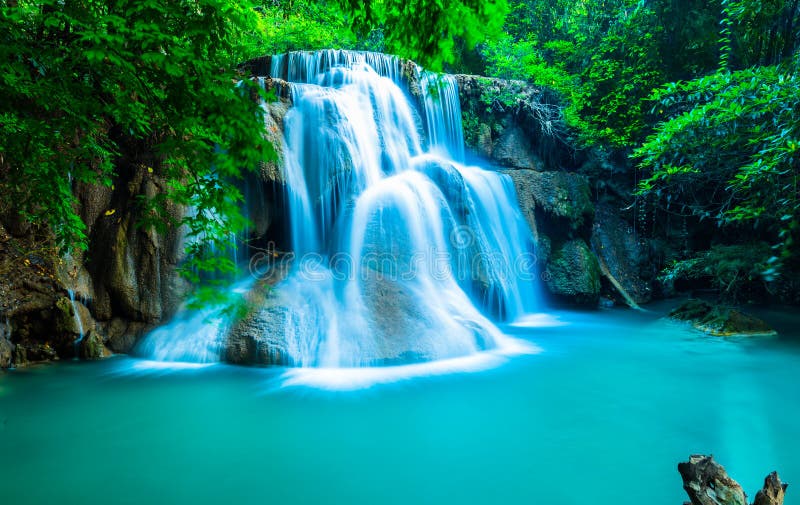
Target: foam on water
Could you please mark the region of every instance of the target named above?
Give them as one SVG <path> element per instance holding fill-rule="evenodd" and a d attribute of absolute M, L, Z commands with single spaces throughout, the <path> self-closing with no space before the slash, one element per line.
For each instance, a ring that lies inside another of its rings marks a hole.
<path fill-rule="evenodd" d="M 307 387 L 331 391 L 351 391 L 365 389 L 378 385 L 392 383 L 417 378 L 459 373 L 477 372 L 492 369 L 502 365 L 512 356 L 526 354 L 537 354 L 542 350 L 532 343 L 505 336 L 499 346 L 491 351 L 483 351 L 459 357 L 396 366 L 378 367 L 359 367 L 339 368 L 335 367 L 303 368 L 291 368 L 286 370 L 279 379 L 281 387 Z"/>

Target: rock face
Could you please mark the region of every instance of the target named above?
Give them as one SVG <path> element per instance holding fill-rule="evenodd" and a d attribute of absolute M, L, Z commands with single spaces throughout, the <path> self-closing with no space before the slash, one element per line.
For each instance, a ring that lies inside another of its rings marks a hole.
<path fill-rule="evenodd" d="M 114 352 L 128 353 L 146 332 L 175 313 L 189 287 L 176 269 L 184 259 L 184 228 L 171 224 L 181 221 L 188 209 L 166 201 L 164 208 L 166 215 L 158 217 L 159 229 L 140 225 L 152 216 L 141 202 L 165 193 L 167 188 L 159 158 L 146 143 L 121 144 L 111 185 L 90 185 L 75 181 L 74 191 L 79 203 L 77 211 L 86 227 L 90 253 L 74 252 L 71 256 L 61 257 L 46 239 L 14 212 L 0 214 L 0 325 L 8 319 L 12 330 L 0 344 L 3 357 L 11 347 L 13 364 L 23 366 L 29 362 L 67 358 L 98 359 Z M 279 159 L 262 165 L 258 173 L 248 173 L 241 185 L 249 206 L 244 211 L 253 224 L 246 242 L 255 247 L 265 247 L 273 240 L 278 248 L 284 245 L 281 218 L 283 182 Z M 290 86 L 277 79 L 263 83 L 280 98 L 265 106 L 265 133 L 280 155 L 284 117 L 290 106 Z M 84 337 L 76 347 L 81 331 L 76 321 L 81 321 Z M 68 289 L 75 293 L 75 304 L 67 297 Z M 6 225 L 14 231 L 13 235 L 6 232 Z"/>
<path fill-rule="evenodd" d="M 459 90 L 466 145 L 476 152 L 503 167 L 540 170 L 560 168 L 566 164 L 571 156 L 565 138 L 564 127 L 556 98 L 548 91 L 528 84 L 524 82 L 489 78 L 470 75 L 455 75 Z"/>
<path fill-rule="evenodd" d="M 14 350 L 14 346 L 8 338 L 10 331 L 4 324 L 0 323 L 0 369 L 9 368 L 12 364 Z"/>
<path fill-rule="evenodd" d="M 277 156 L 274 161 L 263 162 L 261 166 L 261 177 L 263 181 L 280 184 L 284 184 L 283 173 L 281 169 L 284 143 L 283 133 L 284 129 L 284 119 L 291 106 L 290 102 L 284 101 L 270 103 L 265 105 L 265 135 L 274 148 Z"/>
<path fill-rule="evenodd" d="M 679 463 L 678 470 L 683 480 L 683 486 L 689 497 L 691 505 L 748 505 L 745 493 L 740 485 L 728 475 L 724 468 L 715 461 L 712 456 L 692 455 L 688 462 Z M 781 482 L 776 471 L 766 477 L 763 489 L 757 493 L 754 505 L 782 505 L 787 484 Z"/>
<path fill-rule="evenodd" d="M 630 232 L 629 227 L 625 221 L 606 203 L 601 203 L 595 206 L 595 222 L 592 230 L 591 245 L 598 258 L 605 266 L 613 277 L 619 282 L 626 293 L 630 295 L 635 303 L 640 304 L 650 301 L 652 297 L 651 283 L 654 279 L 654 275 L 647 246 L 638 241 L 636 235 Z"/>
<path fill-rule="evenodd" d="M 520 207 L 529 222 L 539 220 L 551 229 L 544 230 L 548 235 L 585 236 L 594 218 L 594 207 L 591 201 L 587 178 L 578 174 L 558 171 L 538 172 L 531 170 L 508 170 L 503 172 L 511 177 L 517 191 Z"/>
<path fill-rule="evenodd" d="M 8 299 L 4 300 L 6 325 L 8 339 L 13 345 L 13 363 L 18 366 L 27 362 L 45 361 L 57 358 L 59 350 L 66 356 L 72 356 L 73 352 L 72 343 L 74 339 L 71 334 L 59 332 L 57 313 L 59 309 L 54 305 L 57 298 L 53 293 L 54 287 L 52 283 L 34 283 L 30 279 L 22 278 L 19 284 L 13 285 Z"/>
<path fill-rule="evenodd" d="M 777 334 L 767 323 L 753 316 L 728 307 L 716 306 L 702 300 L 691 299 L 669 313 L 669 317 L 677 320 L 689 322 L 697 329 L 715 336 L 733 337 L 738 336 L 764 336 Z"/>
<path fill-rule="evenodd" d="M 594 215 L 594 211 L 586 178 L 578 174 L 563 172 L 539 172 L 532 170 L 509 170 L 503 172 L 511 177 L 517 192 L 520 208 L 534 235 L 537 257 L 542 268 L 545 285 L 556 301 L 573 305 L 592 306 L 597 304 L 600 292 L 600 274 L 597 260 L 587 244 Z"/>
<path fill-rule="evenodd" d="M 575 149 L 565 126 L 557 97 L 549 90 L 523 82 L 464 75 L 457 75 L 465 141 L 468 148 L 503 169 L 512 179 L 516 187 L 521 208 L 533 232 L 537 247 L 537 256 L 544 272 L 552 275 L 546 285 L 557 301 L 588 306 L 595 304 L 601 291 L 607 297 L 635 307 L 650 300 L 655 273 L 648 269 L 650 246 L 640 243 L 626 231 L 630 228 L 615 209 L 607 205 L 595 210 L 587 178 L 575 171 L 586 169 L 587 173 L 612 172 L 613 168 L 607 153 L 598 149 Z M 551 252 L 563 250 L 561 258 L 570 257 L 575 261 L 595 255 L 598 261 L 588 261 L 571 274 L 561 266 L 552 266 L 547 262 Z M 573 288 L 561 289 L 568 285 L 581 285 L 586 294 L 573 295 Z M 585 244 L 578 249 L 577 243 L 567 244 L 576 240 Z M 581 278 L 556 278 L 562 274 Z M 594 275 L 598 266 L 600 270 L 600 276 Z M 601 278 L 603 282 L 595 283 L 594 278 Z"/>
<path fill-rule="evenodd" d="M 181 228 L 172 227 L 158 231 L 137 226 L 145 216 L 137 200 L 138 195 L 153 198 L 167 189 L 165 182 L 153 174 L 153 168 L 143 166 L 134 168 L 125 185 L 115 186 L 109 209 L 95 222 L 90 249 L 94 252 L 87 266 L 94 283 L 94 312 L 98 319 L 107 320 L 116 315 L 135 321 L 154 323 L 172 314 L 176 310 L 187 287 L 176 271 L 177 266 L 183 258 L 183 240 Z M 171 219 L 180 220 L 185 213 L 185 208 L 167 203 L 167 211 Z M 112 209 L 114 214 L 107 215 Z"/>

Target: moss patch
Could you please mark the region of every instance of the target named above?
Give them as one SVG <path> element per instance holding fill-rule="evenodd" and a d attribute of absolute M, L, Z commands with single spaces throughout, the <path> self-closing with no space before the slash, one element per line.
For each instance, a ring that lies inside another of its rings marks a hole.
<path fill-rule="evenodd" d="M 575 305 L 596 305 L 599 298 L 600 286 L 600 275 L 599 266 L 595 257 L 583 240 L 578 239 L 567 242 L 554 250 L 546 268 L 546 284 L 551 293 L 567 300 Z"/>
<path fill-rule="evenodd" d="M 775 335 L 776 331 L 761 319 L 732 308 L 720 306 L 716 306 L 701 300 L 689 300 L 672 311 L 669 316 L 673 319 L 690 322 L 694 328 L 715 336 L 746 336 Z"/>

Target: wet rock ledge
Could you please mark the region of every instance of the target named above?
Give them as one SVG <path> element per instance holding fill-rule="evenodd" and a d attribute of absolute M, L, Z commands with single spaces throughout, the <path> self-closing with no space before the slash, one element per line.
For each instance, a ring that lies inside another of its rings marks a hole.
<path fill-rule="evenodd" d="M 773 336 L 778 333 L 761 319 L 733 308 L 710 304 L 704 300 L 690 299 L 669 313 L 669 318 L 690 323 L 694 328 L 714 336 L 731 337 L 764 336 Z"/>

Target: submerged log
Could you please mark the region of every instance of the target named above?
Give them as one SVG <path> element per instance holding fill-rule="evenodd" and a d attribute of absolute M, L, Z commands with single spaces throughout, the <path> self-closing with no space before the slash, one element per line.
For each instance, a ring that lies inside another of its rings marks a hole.
<path fill-rule="evenodd" d="M 683 480 L 683 486 L 691 501 L 684 504 L 699 505 L 747 505 L 746 495 L 740 485 L 728 475 L 724 468 L 714 460 L 712 456 L 692 455 L 688 462 L 679 463 L 678 470 Z M 782 505 L 787 484 L 781 482 L 777 472 L 773 472 L 765 478 L 764 487 L 757 494 L 753 505 Z"/>

